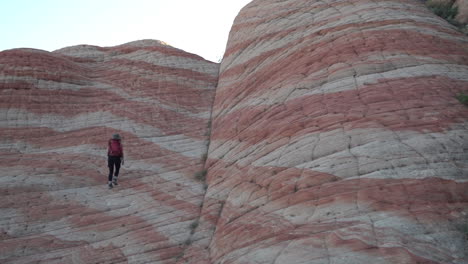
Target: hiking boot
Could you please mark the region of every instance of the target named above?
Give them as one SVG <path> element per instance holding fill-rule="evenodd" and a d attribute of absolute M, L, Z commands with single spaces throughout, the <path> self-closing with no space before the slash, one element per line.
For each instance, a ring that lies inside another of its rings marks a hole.
<path fill-rule="evenodd" d="M 113 185 L 118 185 L 117 178 L 118 177 L 114 177 L 113 180 L 112 184 L 113 182 Z"/>
<path fill-rule="evenodd" d="M 111 189 L 113 188 L 113 185 L 111 181 L 109 184 L 108 182 L 108 188 Z"/>

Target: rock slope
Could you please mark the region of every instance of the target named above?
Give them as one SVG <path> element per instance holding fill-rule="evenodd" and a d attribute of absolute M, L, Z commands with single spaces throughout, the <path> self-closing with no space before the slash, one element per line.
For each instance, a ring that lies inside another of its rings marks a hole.
<path fill-rule="evenodd" d="M 232 28 L 224 58 L 220 66 L 156 41 L 140 41 L 107 48 L 82 45 L 63 49 L 52 53 L 25 49 L 0 52 L 0 263 L 104 263 L 255 264 L 468 263 L 468 109 L 454 98 L 461 92 L 468 93 L 468 38 L 428 10 L 421 1 L 401 0 L 372 1 L 368 0 L 254 0 L 241 11 Z M 112 191 L 105 187 L 107 170 L 105 160 L 107 138 L 117 132 L 124 136 L 126 159 L 119 186 Z M 206 184 L 193 177 L 204 168 L 208 171 Z"/>
<path fill-rule="evenodd" d="M 209 188 L 203 206 L 200 224 L 195 234 L 197 238 L 179 263 L 266 263 L 270 264 L 329 263 L 468 263 L 468 108 L 454 99 L 457 94 L 468 91 L 468 38 L 431 12 L 419 1 L 390 0 L 386 1 L 358 0 L 354 1 L 254 0 L 241 11 L 232 28 L 225 55 L 221 65 L 212 117 L 213 124 L 207 163 Z"/>
<path fill-rule="evenodd" d="M 204 184 L 193 177 L 202 167 L 203 155 L 207 150 L 209 122 L 219 65 L 156 41 L 144 40 L 106 48 L 84 45 L 66 48 L 52 53 L 24 48 L 0 52 L 0 263 L 172 263 L 182 254 L 185 243 L 191 236 L 193 222 L 197 220 L 205 190 Z M 113 133 L 122 134 L 126 160 L 121 172 L 120 185 L 112 190 L 107 190 L 107 141 Z"/>

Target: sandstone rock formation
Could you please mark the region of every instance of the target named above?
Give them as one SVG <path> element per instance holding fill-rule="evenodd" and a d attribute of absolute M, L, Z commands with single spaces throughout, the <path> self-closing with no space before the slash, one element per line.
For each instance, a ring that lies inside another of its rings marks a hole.
<path fill-rule="evenodd" d="M 221 66 L 212 117 L 213 123 L 207 164 L 209 185 L 196 235 L 202 238 L 186 251 L 184 263 L 289 263 L 468 263 L 466 232 L 468 218 L 468 109 L 455 99 L 455 95 L 468 89 L 468 38 L 429 11 L 419 1 L 356 1 L 254 0 L 240 12 L 233 26 Z"/>
<path fill-rule="evenodd" d="M 0 263 L 124 263 L 255 264 L 468 263 L 468 109 L 454 98 L 461 92 L 468 93 L 468 38 L 431 12 L 420 1 L 404 0 L 319 0 L 254 0 L 241 11 L 232 28 L 224 58 L 220 66 L 157 41 L 140 41 L 115 47 L 74 46 L 51 53 L 35 50 L 13 50 L 0 52 L 0 167 Z M 106 139 L 115 131 L 123 135 L 127 158 L 119 188 L 106 190 Z M 207 186 L 193 177 L 195 173 L 202 170 L 206 152 Z"/>
<path fill-rule="evenodd" d="M 202 156 L 207 151 L 209 117 L 217 79 L 218 65 L 156 41 L 138 41 L 115 47 L 105 48 L 83 45 L 59 50 L 52 53 L 29 49 L 8 50 L 0 53 L 0 176 L 0 263 L 173 263 L 182 252 L 186 241 L 190 238 L 193 222 L 197 220 L 205 191 L 204 184 L 193 177 L 202 167 Z M 112 190 L 106 189 L 106 168 L 107 141 L 114 132 L 123 135 L 126 161 L 121 173 L 121 184 Z"/>

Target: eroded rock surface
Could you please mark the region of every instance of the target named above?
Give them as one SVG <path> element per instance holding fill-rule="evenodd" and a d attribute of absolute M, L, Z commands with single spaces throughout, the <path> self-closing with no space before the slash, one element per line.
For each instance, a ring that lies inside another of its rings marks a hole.
<path fill-rule="evenodd" d="M 200 225 L 195 235 L 199 238 L 185 253 L 185 263 L 267 263 L 271 264 L 320 263 L 468 263 L 466 232 L 468 214 L 468 108 L 458 102 L 455 96 L 468 88 L 468 38 L 431 12 L 419 1 L 316 1 L 294 0 L 278 1 L 254 0 L 240 12 L 233 26 L 221 66 L 213 113 L 213 124 L 207 164 L 209 186 L 203 207 Z"/>
<path fill-rule="evenodd" d="M 419 1 L 404 0 L 370 1 L 254 0 L 241 11 L 233 26 L 218 78 L 218 65 L 156 41 L 140 41 L 106 49 L 87 45 L 66 48 L 52 53 L 25 49 L 0 52 L 0 198 L 0 263 L 124 263 L 255 264 L 468 263 L 468 108 L 457 101 L 456 94 L 468 91 L 468 38 L 431 12 Z M 106 144 L 109 136 L 117 132 L 124 136 L 127 165 L 123 168 L 120 185 L 112 191 L 106 188 Z M 207 188 L 193 176 L 202 169 L 207 150 Z"/>
<path fill-rule="evenodd" d="M 144 40 L 106 48 L 84 45 L 66 48 L 52 53 L 29 49 L 6 50 L 0 54 L 0 263 L 173 263 L 182 253 L 191 234 L 193 222 L 197 220 L 205 191 L 204 184 L 193 177 L 202 168 L 203 156 L 207 150 L 209 121 L 219 65 L 204 60 L 200 57 L 174 48 L 158 41 Z M 121 171 L 120 184 L 112 190 L 107 190 L 107 141 L 114 132 L 122 135 L 125 152 L 125 164 Z"/>

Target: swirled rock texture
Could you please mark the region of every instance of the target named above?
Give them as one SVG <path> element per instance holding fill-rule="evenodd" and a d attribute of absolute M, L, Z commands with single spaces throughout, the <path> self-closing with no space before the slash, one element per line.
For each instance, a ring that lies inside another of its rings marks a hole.
<path fill-rule="evenodd" d="M 391 0 L 385 1 L 358 0 L 354 1 L 254 0 L 241 11 L 232 28 L 225 55 L 222 62 L 212 115 L 213 123 L 207 164 L 209 185 L 203 206 L 200 224 L 195 235 L 199 238 L 186 252 L 183 263 L 345 264 L 374 263 L 468 263 L 467 237 L 468 211 L 468 108 L 457 101 L 455 95 L 468 91 L 468 38 L 428 10 L 418 1 Z"/>
<path fill-rule="evenodd" d="M 281 0 L 255 0 L 243 8 L 233 25 L 223 61 L 219 65 L 156 41 L 139 41 L 109 48 L 82 45 L 51 52 L 23 49 L 0 52 L 0 263 L 166 263 L 189 264 L 402 264 L 468 264 L 468 108 L 454 98 L 461 93 L 468 94 L 468 38 L 428 10 L 421 1 L 411 0 Z M 106 185 L 106 142 L 113 133 L 123 134 L 126 159 L 119 185 L 110 191 Z M 203 168 L 207 170 L 206 185 L 202 182 Z"/>
<path fill-rule="evenodd" d="M 0 53 L 0 263 L 173 263 L 182 254 L 185 244 L 191 235 L 193 222 L 197 220 L 205 191 L 205 185 L 193 176 L 202 168 L 203 156 L 207 150 L 209 123 L 219 65 L 157 41 L 144 40 L 106 48 L 82 45 L 51 52 L 28 49 L 7 50 Z M 125 163 L 120 174 L 120 184 L 112 190 L 107 190 L 107 141 L 115 132 L 123 136 Z"/>

